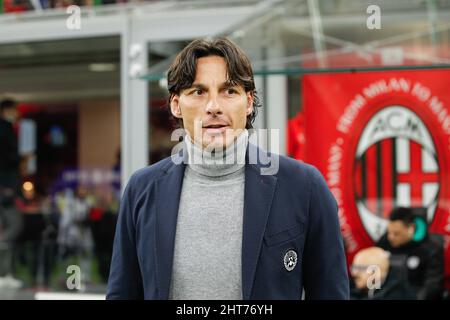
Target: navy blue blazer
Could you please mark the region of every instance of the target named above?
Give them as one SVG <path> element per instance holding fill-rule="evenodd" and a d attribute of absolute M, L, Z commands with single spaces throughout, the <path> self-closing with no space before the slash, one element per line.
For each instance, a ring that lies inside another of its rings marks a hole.
<path fill-rule="evenodd" d="M 284 156 L 279 156 L 279 169 L 275 175 L 260 175 L 268 160 L 263 151 L 255 165 L 249 161 L 249 148 L 258 148 L 249 142 L 246 155 L 242 255 L 242 299 L 301 299 L 304 288 L 306 299 L 349 299 L 349 284 L 343 242 L 338 221 L 337 204 L 319 171 L 312 166 Z M 171 276 L 178 209 L 184 174 L 186 154 L 182 152 L 138 171 L 132 175 L 122 198 L 116 231 L 106 299 L 168 299 Z M 290 272 L 284 262 L 285 254 L 292 249 L 297 253 L 297 264 Z"/>

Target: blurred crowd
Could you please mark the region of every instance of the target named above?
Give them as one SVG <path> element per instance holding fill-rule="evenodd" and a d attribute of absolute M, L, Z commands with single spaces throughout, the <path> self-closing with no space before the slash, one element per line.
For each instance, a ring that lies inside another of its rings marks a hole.
<path fill-rule="evenodd" d="M 85 6 L 103 5 L 112 4 L 132 2 L 142 2 L 146 0 L 3 0 L 3 13 L 22 12 L 32 10 L 38 10 L 54 8 L 64 8 L 70 6 L 70 5 Z"/>
<path fill-rule="evenodd" d="M 66 289 L 66 267 L 72 264 L 78 265 L 82 271 L 82 284 L 95 282 L 93 277 L 97 277 L 96 282 L 106 283 L 109 273 L 119 196 L 116 188 L 110 185 L 81 184 L 68 184 L 52 193 L 44 192 L 35 186 L 33 182 L 23 178 L 19 165 L 28 157 L 19 156 L 17 144 L 17 129 L 15 125 L 17 117 L 16 103 L 11 100 L 5 100 L 0 103 L 0 175 L 0 287 L 19 288 L 27 288 L 39 290 L 47 290 L 55 287 L 59 290 Z"/>

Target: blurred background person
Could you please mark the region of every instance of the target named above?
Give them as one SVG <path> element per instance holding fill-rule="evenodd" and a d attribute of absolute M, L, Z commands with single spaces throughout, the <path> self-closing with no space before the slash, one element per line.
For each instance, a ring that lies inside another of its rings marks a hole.
<path fill-rule="evenodd" d="M 19 166 L 20 158 L 18 152 L 16 131 L 14 126 L 16 123 L 18 115 L 15 101 L 7 99 L 0 102 L 0 205 L 0 282 L 0 286 L 20 287 L 21 285 L 19 281 L 13 278 L 13 272 L 12 268 L 13 254 L 15 244 L 22 227 L 22 220 L 20 214 L 16 209 L 14 203 L 17 193 L 19 181 Z"/>
<path fill-rule="evenodd" d="M 351 268 L 351 299 L 389 300 L 398 299 L 415 299 L 415 294 L 413 288 L 411 288 L 404 273 L 401 269 L 391 265 L 390 258 L 390 254 L 382 249 L 377 247 L 370 247 L 359 251 L 355 256 Z"/>
<path fill-rule="evenodd" d="M 416 215 L 413 208 L 398 207 L 393 210 L 390 215 L 386 234 L 382 236 L 377 245 L 393 255 L 401 255 L 405 256 L 408 277 L 408 281 L 415 290 L 417 299 L 442 299 L 444 288 L 444 259 L 443 244 L 436 240 L 432 240 L 432 235 L 428 235 L 426 222 L 423 217 Z"/>
<path fill-rule="evenodd" d="M 118 207 L 119 204 L 112 188 L 105 187 L 101 190 L 98 190 L 95 204 L 90 211 L 90 222 L 94 245 L 94 254 L 97 259 L 99 276 L 100 276 L 102 281 L 107 281 L 109 276 L 109 270 L 111 261 L 116 222 Z"/>
<path fill-rule="evenodd" d="M 60 253 L 60 259 L 63 261 L 76 261 L 85 272 L 83 272 L 84 278 L 82 279 L 83 283 L 90 281 L 91 265 L 90 257 L 93 245 L 92 235 L 89 226 L 89 212 L 93 205 L 93 198 L 89 196 L 88 191 L 85 187 L 80 185 L 76 190 L 74 195 L 71 189 L 66 189 L 63 195 L 58 196 L 57 204 L 61 217 L 59 221 L 58 234 L 58 242 Z"/>
<path fill-rule="evenodd" d="M 48 291 L 50 288 L 50 277 L 54 267 L 56 252 L 57 218 L 51 204 L 51 200 L 49 196 L 45 196 L 42 190 L 31 182 L 27 181 L 23 183 L 21 193 L 16 200 L 16 207 L 22 215 L 24 224 L 22 231 L 17 241 L 17 249 L 15 253 L 15 268 L 22 267 L 29 277 L 29 283 L 25 282 L 25 287 L 34 291 Z"/>

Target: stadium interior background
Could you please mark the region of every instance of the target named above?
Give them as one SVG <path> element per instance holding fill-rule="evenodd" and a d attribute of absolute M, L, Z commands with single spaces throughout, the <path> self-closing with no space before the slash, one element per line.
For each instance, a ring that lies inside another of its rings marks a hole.
<path fill-rule="evenodd" d="M 14 248 L 12 272 L 0 281 L 0 299 L 103 299 L 105 294 L 116 218 L 121 192 L 132 172 L 168 156 L 177 141 L 171 141 L 172 124 L 166 107 L 167 93 L 165 73 L 176 53 L 193 38 L 228 36 L 245 50 L 252 60 L 256 84 L 264 105 L 255 122 L 255 128 L 279 129 L 279 153 L 318 165 L 327 178 L 328 149 L 320 146 L 319 132 L 312 130 L 323 116 L 309 117 L 311 113 L 331 115 L 326 121 L 337 121 L 353 97 L 363 89 L 358 87 L 358 75 L 386 74 L 392 79 L 407 78 L 416 72 L 444 72 L 424 76 L 435 80 L 435 87 L 427 87 L 450 109 L 450 93 L 443 89 L 445 72 L 450 72 L 450 0 L 238 0 L 141 1 L 111 0 L 0 0 L 0 100 L 8 98 L 16 101 L 20 117 L 21 193 L 17 206 L 23 217 L 23 229 Z M 430 131 L 435 143 L 436 171 L 439 177 L 427 200 L 418 200 L 422 206 L 434 206 L 427 217 L 430 228 L 443 236 L 446 253 L 446 284 L 449 288 L 450 201 L 445 192 L 449 187 L 449 142 L 443 131 Z M 368 246 L 375 236 L 371 233 L 370 220 L 359 219 L 355 204 L 343 204 L 354 209 L 355 216 L 340 217 L 346 241 L 354 240 L 357 247 Z M 317 111 L 327 99 L 317 98 L 328 93 L 322 75 L 333 77 L 344 85 L 334 91 L 331 78 L 330 92 L 350 91 L 348 95 L 336 98 L 342 106 Z M 80 290 L 67 289 L 68 265 L 79 265 L 83 275 Z M 374 11 L 368 11 L 368 7 L 375 4 L 381 9 L 381 28 L 369 24 Z M 425 126 L 443 127 L 439 114 L 424 117 Z M 316 134 L 314 144 L 308 144 L 310 134 Z M 416 200 L 411 197 L 404 205 L 412 204 Z M 386 219 L 381 211 L 373 214 Z M 357 76 L 348 80 L 345 75 Z M 7 259 L 5 251 L 0 258 Z M 370 212 L 370 199 L 366 203 Z"/>

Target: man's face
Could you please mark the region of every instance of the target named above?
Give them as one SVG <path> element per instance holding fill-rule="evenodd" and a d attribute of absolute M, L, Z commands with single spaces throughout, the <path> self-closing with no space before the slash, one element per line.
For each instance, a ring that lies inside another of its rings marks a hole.
<path fill-rule="evenodd" d="M 191 87 L 181 91 L 179 95 L 175 95 L 171 101 L 171 111 L 174 116 L 183 120 L 183 124 L 189 135 L 195 142 L 203 147 L 214 148 L 225 148 L 230 145 L 241 132 L 245 128 L 247 116 L 252 112 L 253 98 L 252 93 L 248 92 L 240 85 L 233 85 L 228 82 L 226 61 L 222 57 L 216 56 L 201 57 L 197 60 L 196 77 Z"/>
<path fill-rule="evenodd" d="M 406 244 L 411 241 L 413 236 L 414 230 L 414 226 L 410 224 L 410 226 L 399 220 L 395 220 L 393 221 L 389 221 L 387 229 L 387 234 L 388 240 L 392 247 L 396 248 Z"/>

